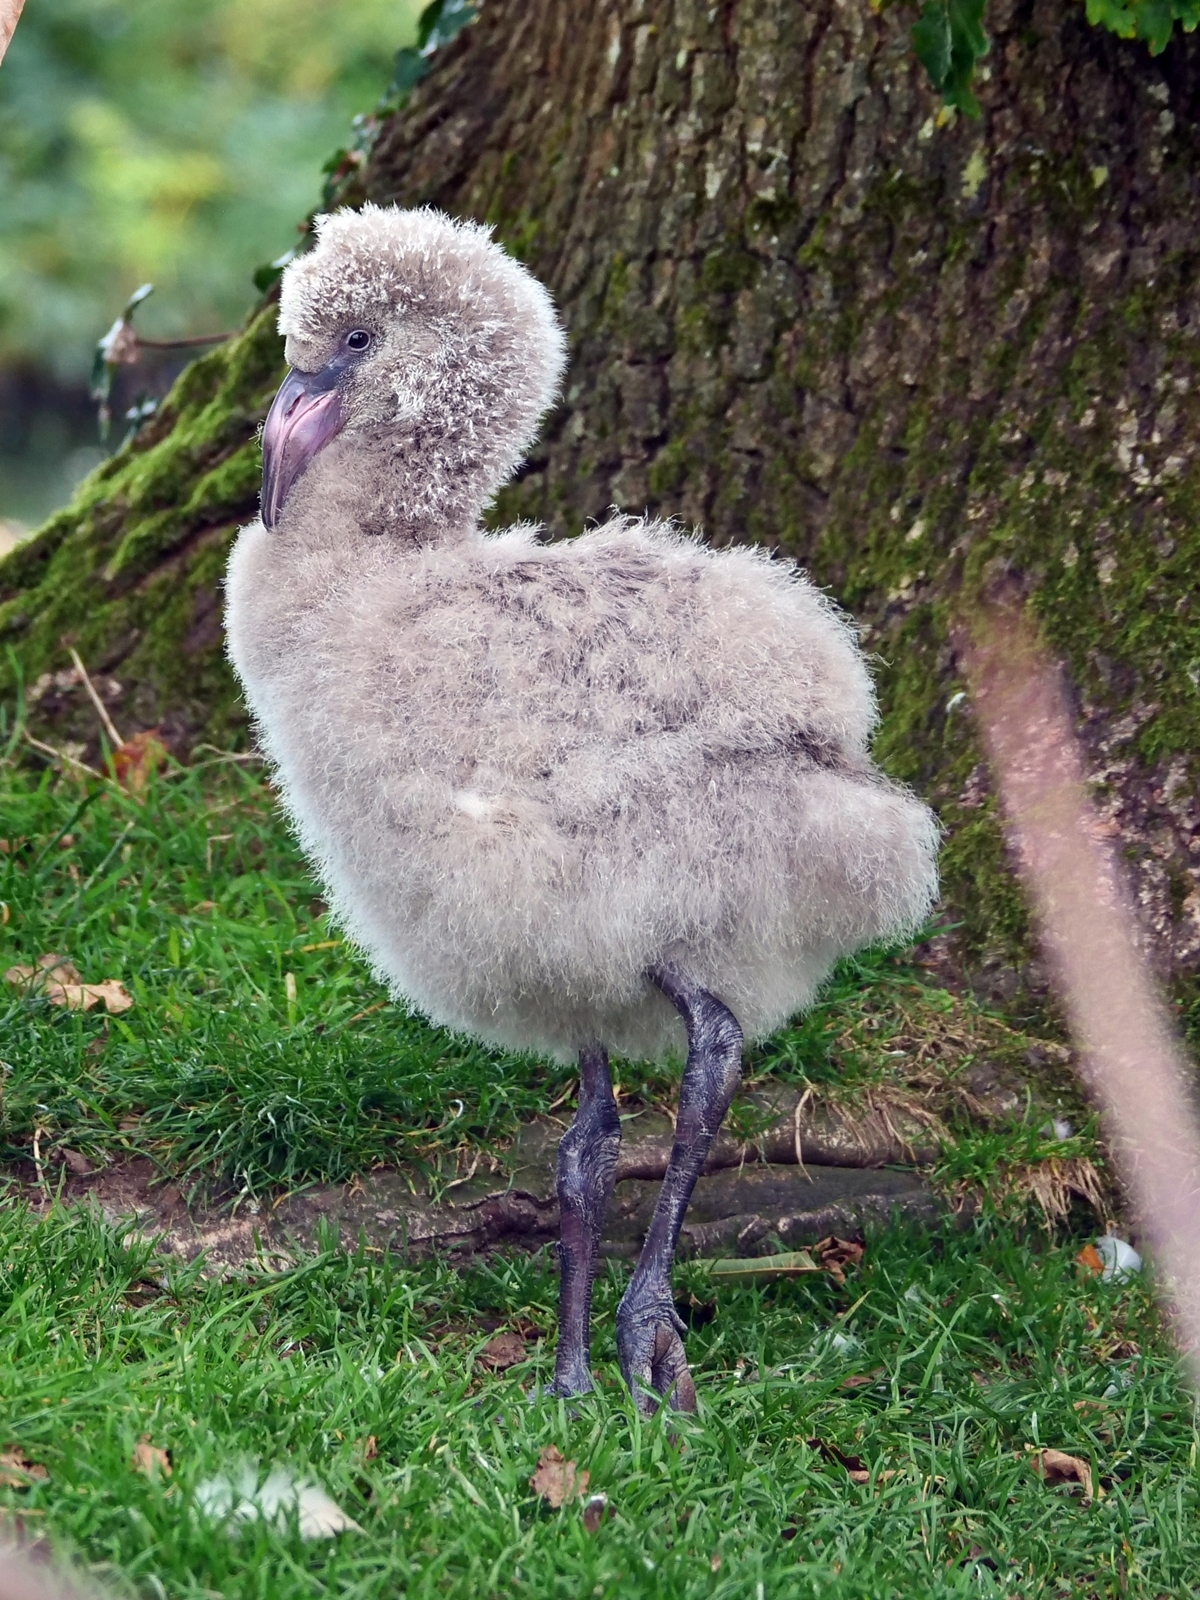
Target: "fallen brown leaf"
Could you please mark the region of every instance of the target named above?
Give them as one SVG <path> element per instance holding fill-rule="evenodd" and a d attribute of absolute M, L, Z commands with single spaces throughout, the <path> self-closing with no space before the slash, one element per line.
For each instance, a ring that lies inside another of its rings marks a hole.
<path fill-rule="evenodd" d="M 0 1454 L 0 1486 L 16 1489 L 27 1489 L 35 1482 L 45 1481 L 50 1477 L 47 1468 L 43 1465 L 29 1461 L 20 1445 L 10 1444 Z"/>
<path fill-rule="evenodd" d="M 52 952 L 46 952 L 37 958 L 37 973 L 44 976 L 45 981 L 52 981 L 64 984 L 78 984 L 82 982 L 81 974 L 68 957 Z"/>
<path fill-rule="evenodd" d="M 845 1268 L 859 1264 L 864 1254 L 864 1246 L 859 1243 L 842 1239 L 836 1236 L 828 1236 L 817 1243 L 813 1250 L 813 1254 L 822 1269 L 841 1287 L 845 1282 Z"/>
<path fill-rule="evenodd" d="M 83 985 L 84 997 L 81 1002 L 86 1010 L 89 996 L 95 1001 L 102 1001 L 110 1014 L 118 1014 L 131 1009 L 134 1003 L 133 997 L 121 981 L 110 978 L 97 985 Z"/>
<path fill-rule="evenodd" d="M 810 1438 L 805 1441 L 808 1447 L 818 1451 L 824 1459 L 844 1468 L 850 1481 L 863 1486 L 871 1482 L 872 1471 L 860 1456 L 844 1453 L 839 1447 L 819 1438 Z M 875 1480 L 880 1483 L 885 1482 L 895 1476 L 895 1469 L 883 1469 L 875 1473 Z"/>
<path fill-rule="evenodd" d="M 839 1389 L 852 1389 L 872 1384 L 885 1374 L 885 1368 L 879 1367 L 867 1373 L 848 1376 L 840 1382 Z"/>
<path fill-rule="evenodd" d="M 130 1464 L 132 1470 L 151 1476 L 161 1473 L 169 1477 L 173 1471 L 169 1452 L 153 1444 L 149 1434 L 143 1434 L 135 1445 Z"/>
<path fill-rule="evenodd" d="M 578 1469 L 576 1462 L 565 1460 L 556 1446 L 550 1444 L 541 1451 L 536 1469 L 529 1481 L 530 1486 L 555 1509 L 585 1493 L 590 1479 L 590 1471 Z"/>
<path fill-rule="evenodd" d="M 1104 1262 L 1098 1251 L 1093 1244 L 1089 1243 L 1080 1250 L 1075 1259 L 1087 1271 L 1098 1275 L 1102 1274 L 1104 1267 Z"/>
<path fill-rule="evenodd" d="M 371 1435 L 362 1440 L 360 1448 L 361 1456 L 364 1463 L 377 1459 L 379 1454 L 377 1436 Z"/>
<path fill-rule="evenodd" d="M 582 1509 L 582 1519 L 585 1530 L 591 1533 L 597 1532 L 605 1521 L 614 1515 L 613 1509 L 610 1505 L 606 1494 L 598 1492 L 588 1497 Z"/>
<path fill-rule="evenodd" d="M 869 1473 L 865 1463 L 860 1457 L 843 1452 L 839 1447 L 818 1437 L 812 1437 L 805 1441 L 808 1447 L 816 1451 L 826 1460 L 841 1466 L 849 1473 Z"/>
<path fill-rule="evenodd" d="M 19 965 L 7 969 L 4 975 L 8 982 L 44 996 L 52 1003 L 75 1009 L 88 1010 L 102 1001 L 109 1012 L 115 1014 L 131 1009 L 135 1001 L 120 980 L 110 978 L 99 984 L 84 983 L 76 967 L 67 957 L 47 952 L 39 957 L 36 966 Z"/>
<path fill-rule="evenodd" d="M 145 791 L 150 779 L 167 755 L 166 747 L 158 736 L 158 729 L 150 729 L 134 735 L 117 746 L 112 754 L 113 773 L 117 782 L 129 792 L 136 795 Z"/>
<path fill-rule="evenodd" d="M 1083 1489 L 1083 1502 L 1089 1504 L 1093 1497 L 1093 1483 L 1090 1465 L 1082 1459 L 1054 1449 L 1044 1449 L 1033 1453 L 1034 1470 L 1048 1486 L 1068 1484 L 1079 1484 Z"/>
<path fill-rule="evenodd" d="M 479 1364 L 491 1370 L 498 1371 L 505 1370 L 526 1359 L 527 1349 L 525 1341 L 519 1334 L 510 1331 L 497 1334 L 482 1348 L 477 1357 Z"/>

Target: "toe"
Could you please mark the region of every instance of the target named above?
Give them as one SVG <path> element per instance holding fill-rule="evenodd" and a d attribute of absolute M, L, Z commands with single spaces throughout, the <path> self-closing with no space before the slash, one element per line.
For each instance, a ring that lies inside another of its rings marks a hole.
<path fill-rule="evenodd" d="M 661 1399 L 666 1399 L 673 1409 L 693 1413 L 697 1406 L 695 1389 L 672 1308 L 660 1317 L 618 1319 L 618 1350 L 622 1371 L 640 1410 L 647 1416 L 655 1415 Z"/>
<path fill-rule="evenodd" d="M 697 1399 L 694 1381 L 690 1372 L 681 1338 L 675 1330 L 660 1326 L 657 1331 L 651 1371 L 651 1381 L 655 1390 L 666 1398 L 674 1409 L 682 1412 L 693 1413 L 697 1410 Z"/>

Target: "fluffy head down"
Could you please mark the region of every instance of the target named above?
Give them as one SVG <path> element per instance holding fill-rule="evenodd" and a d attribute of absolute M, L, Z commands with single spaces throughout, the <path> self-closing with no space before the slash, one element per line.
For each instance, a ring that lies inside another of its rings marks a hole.
<path fill-rule="evenodd" d="M 301 372 L 318 372 L 333 359 L 349 330 L 367 330 L 373 343 L 341 381 L 345 418 L 340 452 L 370 450 L 369 470 L 384 481 L 385 516 L 401 523 L 472 518 L 520 462 L 557 390 L 565 362 L 565 339 L 546 289 L 492 239 L 489 227 L 455 220 L 430 208 L 410 210 L 366 204 L 361 211 L 344 210 L 316 219 L 317 244 L 284 270 L 279 321 L 289 363 Z"/>

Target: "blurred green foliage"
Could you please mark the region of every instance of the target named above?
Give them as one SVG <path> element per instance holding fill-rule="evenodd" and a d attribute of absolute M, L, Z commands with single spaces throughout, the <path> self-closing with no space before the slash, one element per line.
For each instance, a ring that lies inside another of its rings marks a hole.
<path fill-rule="evenodd" d="M 95 341 L 137 285 L 150 279 L 159 287 L 144 320 L 145 333 L 158 336 L 213 331 L 237 323 L 253 299 L 252 271 L 295 244 L 297 224 L 319 200 L 321 163 L 345 138 L 352 116 L 375 103 L 391 81 L 396 50 L 415 39 L 421 0 L 147 0 L 39 0 L 27 7 L 0 74 L 0 365 L 29 360 L 69 380 L 85 376 Z"/>

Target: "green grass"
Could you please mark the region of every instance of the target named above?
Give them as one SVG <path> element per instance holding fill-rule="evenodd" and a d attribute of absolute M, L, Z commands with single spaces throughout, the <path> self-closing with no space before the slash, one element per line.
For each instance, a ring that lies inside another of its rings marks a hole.
<path fill-rule="evenodd" d="M 825 1278 L 713 1292 L 701 1266 L 680 1269 L 703 1408 L 672 1443 L 662 1417 L 646 1424 L 631 1411 L 614 1366 L 613 1314 L 626 1269 L 610 1264 L 599 1283 L 596 1352 L 600 1388 L 572 1414 L 560 1402 L 529 1402 L 550 1372 L 556 1281 L 543 1256 L 460 1273 L 329 1251 L 284 1274 L 223 1283 L 168 1267 L 85 1212 L 53 1212 L 41 1223 L 13 1205 L 0 1211 L 0 1386 L 4 1434 L 50 1475 L 26 1491 L 0 1491 L 27 1530 L 145 1596 L 464 1596 L 823 1597 L 1024 1596 L 1180 1596 L 1193 1592 L 1200 1564 L 1195 1425 L 1143 1285 L 1106 1286 L 1075 1268 L 1072 1245 L 1021 1241 L 988 1225 L 939 1239 L 907 1231 L 878 1234 L 842 1291 Z M 197 1484 L 248 1454 L 309 1472 L 364 1529 L 318 1545 L 257 1525 L 234 1538 L 207 1525 L 193 1502 Z M 553 1444 L 588 1471 L 615 1511 L 596 1534 L 586 1532 L 577 1503 L 553 1512 L 528 1487 L 541 1448 Z M 1084 1457 L 1105 1492 L 1090 1505 L 1039 1481 L 1029 1460 L 1038 1445 Z M 501 1326 L 523 1331 L 530 1358 L 502 1375 L 481 1371 L 473 1354 Z M 173 1454 L 173 1476 L 155 1480 L 130 1471 L 131 1450 L 142 1435 Z M 815 1437 L 863 1459 L 875 1476 L 862 1486 L 804 1442 Z M 853 1342 L 845 1354 L 828 1348 L 833 1328 Z M 1129 1385 L 1105 1402 L 1104 1391 L 1123 1373 Z M 372 1435 L 379 1455 L 364 1462 L 360 1443 Z"/>
<path fill-rule="evenodd" d="M 0 1055 L 5 1069 L 0 1110 L 0 1159 L 28 1158 L 36 1131 L 44 1156 L 65 1145 L 95 1157 L 148 1154 L 173 1176 L 238 1191 L 348 1178 L 381 1162 L 450 1163 L 464 1146 L 500 1148 L 524 1117 L 572 1098 L 574 1073 L 553 1063 L 491 1051 L 405 1016 L 327 923 L 314 885 L 278 814 L 273 794 L 256 766 L 221 758 L 160 776 L 141 800 L 92 777 L 0 765 L 0 903 L 0 972 L 51 951 L 71 957 L 86 982 L 119 977 L 136 999 L 125 1015 L 72 1012 L 0 982 Z M 843 965 L 816 1009 L 751 1055 L 747 1081 L 789 1077 L 826 1096 L 868 1096 L 884 1087 L 924 1094 L 953 1121 L 956 1081 L 977 1057 L 1020 1066 L 1031 1039 L 984 1009 L 925 980 L 906 956 L 874 952 Z M 678 1071 L 622 1061 L 617 1072 L 626 1102 L 672 1102 Z M 1004 1138 L 984 1163 L 1003 1163 Z"/>
<path fill-rule="evenodd" d="M 14 1199 L 0 1208 L 0 1433 L 50 1474 L 26 1490 L 0 1490 L 28 1538 L 40 1532 L 126 1593 L 300 1599 L 309 1595 L 839 1597 L 1184 1595 L 1199 1569 L 1194 1421 L 1144 1285 L 1104 1286 L 1074 1266 L 1078 1239 L 985 1214 L 968 1232 L 879 1234 L 843 1291 L 827 1279 L 714 1291 L 701 1263 L 681 1267 L 677 1283 L 702 1396 L 702 1417 L 670 1429 L 633 1415 L 614 1367 L 613 1314 L 628 1268 L 608 1263 L 597 1294 L 598 1393 L 577 1412 L 528 1400 L 551 1370 L 557 1282 L 547 1255 L 464 1270 L 326 1250 L 279 1276 L 210 1282 L 81 1209 L 37 1219 Z M 35 1132 L 47 1164 L 58 1144 L 105 1158 L 148 1153 L 165 1172 L 230 1192 L 348 1177 L 379 1162 L 448 1163 L 467 1145 L 501 1147 L 523 1117 L 571 1097 L 569 1070 L 480 1048 L 403 1016 L 331 928 L 258 769 L 225 758 L 163 775 L 140 800 L 98 779 L 0 766 L 0 970 L 51 951 L 69 955 L 87 981 L 122 978 L 136 999 L 125 1015 L 79 1014 L 0 984 L 0 1158 L 28 1157 Z M 974 1130 L 955 1110 L 971 1063 L 1021 1066 L 1033 1036 L 931 980 L 910 954 L 871 954 L 842 967 L 816 1010 L 751 1055 L 749 1078 L 788 1077 L 827 1097 L 923 1096 L 957 1135 L 941 1160 L 945 1185 L 1022 1198 L 1020 1173 L 1096 1153 L 1090 1139 L 1047 1140 L 1044 1102 L 1005 1126 Z M 294 1530 L 213 1531 L 195 1507 L 196 1485 L 247 1457 L 311 1473 L 363 1527 L 330 1543 L 304 1544 Z M 528 1487 L 541 1448 L 552 1443 L 590 1472 L 616 1514 L 592 1535 L 574 1506 L 552 1512 Z M 1034 1476 L 1029 1451 L 1047 1445 L 1087 1458 L 1106 1493 L 1088 1507 Z M 503 1327 L 525 1334 L 530 1359 L 506 1374 L 483 1373 L 473 1354 Z M 619 1064 L 628 1100 L 671 1099 L 673 1072 Z M 169 1480 L 133 1473 L 130 1452 L 143 1434 L 174 1456 Z M 868 1463 L 875 1476 L 864 1486 L 804 1442 L 815 1437 Z"/>
<path fill-rule="evenodd" d="M 11 849 L 0 857 L 0 898 L 9 905 L 9 923 L 0 930 L 0 965 L 29 964 L 47 950 L 68 953 L 87 982 L 118 976 L 135 996 L 135 1008 L 121 1016 L 67 1011 L 5 984 L 0 1000 L 0 1051 L 8 1067 L 3 1111 L 8 1154 L 27 1154 L 33 1127 L 91 1153 L 148 1152 L 170 1168 L 248 1187 L 348 1177 L 388 1157 L 498 1139 L 565 1088 L 570 1076 L 555 1066 L 489 1051 L 426 1026 L 390 1004 L 361 961 L 327 927 L 316 890 L 276 813 L 273 797 L 260 776 L 227 762 L 172 773 L 138 801 L 111 784 L 8 772 L 3 812 Z"/>

